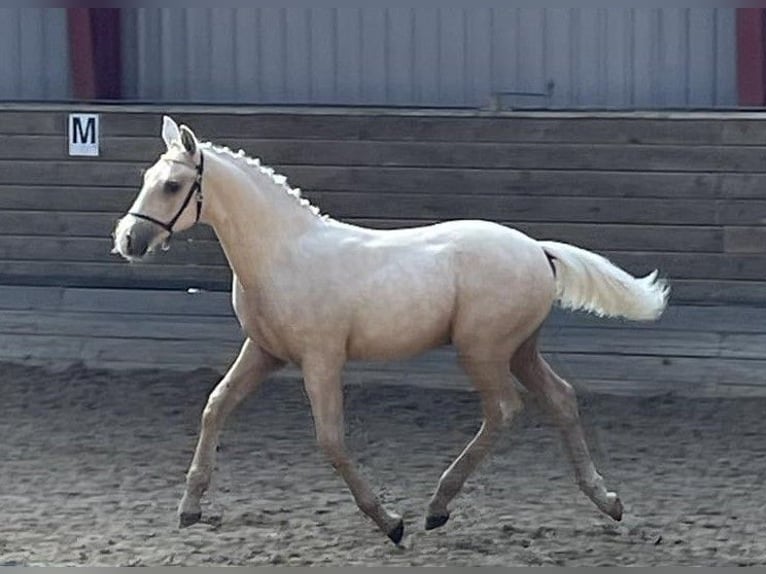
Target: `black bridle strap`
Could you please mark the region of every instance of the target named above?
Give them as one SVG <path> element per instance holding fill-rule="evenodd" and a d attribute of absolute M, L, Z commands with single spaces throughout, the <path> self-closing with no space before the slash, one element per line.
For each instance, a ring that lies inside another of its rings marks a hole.
<path fill-rule="evenodd" d="M 195 180 L 176 215 L 167 223 L 147 215 L 135 212 L 129 212 L 130 216 L 150 222 L 159 226 L 168 232 L 170 237 L 174 233 L 173 228 L 188 206 L 194 196 L 196 196 L 196 210 L 195 223 L 199 222 L 202 206 L 202 178 L 204 170 L 204 154 L 200 151 L 200 162 L 196 169 L 197 175 Z"/>

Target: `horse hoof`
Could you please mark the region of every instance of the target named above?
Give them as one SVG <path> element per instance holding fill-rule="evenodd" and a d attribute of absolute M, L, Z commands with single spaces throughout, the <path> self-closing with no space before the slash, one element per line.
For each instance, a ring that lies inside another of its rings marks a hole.
<path fill-rule="evenodd" d="M 404 532 L 404 523 L 401 518 L 397 526 L 387 534 L 392 541 L 395 545 L 399 546 L 403 538 Z"/>
<path fill-rule="evenodd" d="M 201 520 L 201 512 L 191 513 L 187 513 L 185 512 L 180 514 L 179 519 L 179 525 L 182 529 L 193 525 L 197 523 Z"/>
<path fill-rule="evenodd" d="M 618 522 L 622 520 L 624 508 L 622 503 L 619 497 L 615 497 L 609 512 L 608 511 L 608 515 L 614 520 Z"/>
<path fill-rule="evenodd" d="M 448 520 L 450 516 L 449 513 L 442 515 L 433 515 L 427 516 L 425 524 L 425 530 L 432 530 L 440 527 L 444 525 Z"/>

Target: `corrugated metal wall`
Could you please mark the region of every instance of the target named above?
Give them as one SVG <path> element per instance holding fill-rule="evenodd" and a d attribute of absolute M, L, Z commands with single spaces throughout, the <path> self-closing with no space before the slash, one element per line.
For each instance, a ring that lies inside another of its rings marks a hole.
<path fill-rule="evenodd" d="M 136 99 L 165 101 L 463 106 L 485 106 L 496 92 L 528 92 L 550 96 L 508 96 L 499 100 L 505 105 L 564 108 L 589 107 L 634 108 L 730 107 L 737 105 L 735 9 L 609 9 L 375 8 L 319 8 L 134 9 L 125 11 L 126 93 Z"/>
<path fill-rule="evenodd" d="M 70 98 L 70 81 L 66 13 L 65 9 L 41 9 L 29 8 L 17 9 L 1 8 L 0 13 L 0 100 L 61 100 Z"/>

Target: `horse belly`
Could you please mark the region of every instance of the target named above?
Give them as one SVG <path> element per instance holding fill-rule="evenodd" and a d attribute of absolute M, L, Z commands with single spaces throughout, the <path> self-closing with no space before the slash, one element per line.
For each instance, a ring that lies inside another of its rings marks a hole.
<path fill-rule="evenodd" d="M 449 342 L 454 298 L 443 290 L 439 292 L 432 288 L 415 288 L 408 291 L 404 288 L 394 293 L 381 292 L 374 300 L 359 306 L 355 312 L 347 346 L 348 358 L 352 360 L 390 360 L 411 357 Z"/>

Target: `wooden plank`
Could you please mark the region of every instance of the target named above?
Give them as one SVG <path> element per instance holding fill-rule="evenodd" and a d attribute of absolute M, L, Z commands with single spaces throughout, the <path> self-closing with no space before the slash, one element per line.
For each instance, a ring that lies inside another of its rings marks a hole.
<path fill-rule="evenodd" d="M 238 322 L 232 316 L 164 315 L 126 313 L 119 309 L 114 312 L 100 312 L 44 311 L 37 310 L 5 310 L 0 319 L 0 337 L 10 335 L 32 335 L 72 337 L 108 337 L 128 340 L 132 339 L 208 341 L 213 345 L 219 342 L 242 342 L 243 334 Z M 603 327 L 558 327 L 546 329 L 540 345 L 545 353 L 609 354 L 643 356 L 722 357 L 758 359 L 766 359 L 766 334 L 721 334 L 716 332 L 669 330 L 654 328 L 638 330 Z M 426 354 L 420 361 L 428 365 L 455 360 L 454 351 L 440 351 Z"/>
<path fill-rule="evenodd" d="M 115 187 L 68 186 L 7 185 L 0 184 L 0 210 L 21 210 L 38 211 L 44 206 L 46 210 L 92 212 L 101 212 L 124 213 L 131 206 L 137 195 L 140 188 Z"/>
<path fill-rule="evenodd" d="M 551 314 L 546 323 L 545 328 L 550 330 L 580 328 L 614 329 L 635 332 L 639 334 L 644 331 L 661 330 L 667 332 L 671 331 L 692 332 L 712 332 L 724 334 L 736 334 L 761 333 L 766 322 L 766 307 L 756 306 L 722 305 L 717 306 L 705 305 L 678 304 L 671 301 L 669 307 L 657 322 L 635 322 L 618 319 L 601 318 L 580 312 L 569 312 L 557 308 Z"/>
<path fill-rule="evenodd" d="M 67 124 L 65 115 L 63 114 L 44 111 L 10 111 L 4 110 L 0 112 L 0 123 L 2 135 L 55 135 L 64 136 Z"/>
<path fill-rule="evenodd" d="M 733 199 L 759 199 L 763 198 L 763 191 L 766 180 L 761 174 L 719 174 L 717 178 L 719 191 L 718 192 L 719 197 L 726 200 Z"/>
<path fill-rule="evenodd" d="M 34 185 L 95 186 L 100 187 L 121 186 L 130 187 L 137 192 L 140 187 L 142 169 L 149 167 L 142 163 L 87 161 L 75 160 L 63 161 L 0 160 L 0 172 L 3 184 L 14 185 Z"/>
<path fill-rule="evenodd" d="M 724 239 L 724 250 L 726 253 L 745 254 L 766 254 L 766 227 L 736 227 L 728 226 L 723 229 Z"/>
<path fill-rule="evenodd" d="M 760 359 L 744 359 L 713 357 L 672 357 L 577 353 L 547 353 L 548 359 L 561 376 L 573 382 L 595 380 L 617 380 L 634 381 L 639 384 L 645 381 L 662 381 L 698 384 L 720 384 L 725 382 L 739 384 L 762 383 L 762 375 L 766 360 Z M 358 370 L 399 373 L 406 377 L 411 373 L 449 374 L 458 372 L 454 361 L 442 360 L 438 361 L 420 358 L 407 361 L 398 361 L 374 363 L 354 363 L 353 367 Z"/>
<path fill-rule="evenodd" d="M 766 303 L 766 281 L 747 281 L 728 278 L 724 280 L 712 280 L 708 279 L 698 280 L 691 279 L 683 280 L 673 280 L 673 300 L 677 302 L 713 305 L 727 304 L 744 305 L 762 305 Z"/>
<path fill-rule="evenodd" d="M 327 165 L 429 167 L 461 167 L 499 169 L 556 169 L 633 171 L 666 172 L 766 172 L 763 159 L 766 148 L 762 146 L 733 147 L 668 145 L 542 144 L 447 142 L 400 142 L 287 139 L 250 139 L 216 138 L 216 143 L 236 149 L 242 148 L 251 156 L 260 156 L 267 164 L 290 165 Z M 6 137 L 7 145 L 0 147 L 0 158 L 19 160 L 60 160 L 66 158 L 66 141 L 60 137 L 15 135 Z M 114 137 L 101 139 L 101 160 L 112 162 L 153 162 L 165 148 L 160 138 L 132 138 Z"/>
<path fill-rule="evenodd" d="M 547 223 L 503 222 L 539 239 L 553 239 L 573 243 L 586 248 L 601 250 L 610 249 L 646 251 L 676 251 L 716 252 L 722 249 L 722 230 L 713 227 L 630 225 L 602 224 L 596 227 L 589 223 Z M 92 239 L 86 243 L 100 258 L 111 251 L 111 241 L 108 237 L 118 216 L 114 214 L 94 215 L 77 213 L 33 212 L 18 211 L 10 213 L 0 212 L 0 244 L 4 242 L 7 250 L 19 244 L 21 237 L 58 237 Z M 178 252 L 188 253 L 188 262 L 203 262 L 208 255 L 201 255 L 198 259 L 196 253 L 211 253 L 219 264 L 217 241 L 211 228 L 199 225 L 191 230 L 179 233 L 174 239 L 169 254 L 161 254 L 161 262 L 174 261 Z M 436 222 L 436 220 L 359 218 L 341 217 L 346 222 L 374 228 L 387 229 L 425 225 Z M 102 242 L 96 246 L 95 240 Z"/>
<path fill-rule="evenodd" d="M 661 380 L 700 384 L 719 384 L 723 383 L 746 384 L 762 384 L 766 360 L 734 359 L 716 357 L 706 358 L 620 356 L 608 355 L 587 355 L 558 353 L 550 356 L 551 362 L 557 365 L 560 374 L 572 380 L 607 379 L 615 380 L 650 381 Z"/>
<path fill-rule="evenodd" d="M 761 145 L 766 139 L 766 128 L 761 121 L 744 121 L 722 122 L 720 126 L 721 130 L 721 138 L 720 143 L 724 145 Z"/>
<path fill-rule="evenodd" d="M 697 279 L 727 279 L 736 278 L 744 280 L 764 280 L 764 270 L 766 266 L 766 256 L 759 254 L 736 254 L 665 253 L 659 252 L 646 253 L 632 252 L 611 252 L 607 251 L 603 254 L 619 265 L 632 270 L 633 273 L 642 273 L 656 267 L 673 277 Z"/>
<path fill-rule="evenodd" d="M 763 225 L 766 221 L 766 200 L 729 200 L 724 202 L 720 202 L 718 209 L 718 222 L 723 225 L 742 226 Z"/>
<path fill-rule="evenodd" d="M 0 235 L 55 236 L 110 238 L 118 219 L 125 213 L 109 212 L 101 212 L 89 213 L 58 211 L 16 211 L 12 210 L 4 211 L 0 210 Z M 173 240 L 173 245 L 180 244 L 188 240 L 210 241 L 215 240 L 215 236 L 211 228 L 200 225 L 178 233 Z M 78 202 L 73 202 L 75 208 Z"/>
<path fill-rule="evenodd" d="M 639 262 L 667 266 L 668 273 L 676 273 L 691 265 L 700 267 L 701 272 L 708 268 L 704 265 L 716 265 L 725 257 L 715 253 L 721 238 L 716 229 L 654 226 L 642 227 L 638 226 L 600 225 L 594 229 L 590 224 L 544 224 L 522 224 L 515 226 L 535 238 L 563 241 L 606 254 L 615 253 L 614 259 L 624 261 L 632 250 L 641 258 Z M 122 259 L 111 253 L 113 242 L 101 226 L 85 226 L 74 228 L 70 225 L 61 233 L 57 227 L 42 226 L 34 227 L 38 213 L 26 214 L 21 212 L 16 215 L 24 215 L 34 232 L 19 236 L 26 228 L 19 218 L 9 218 L 0 213 L 0 224 L 6 219 L 11 219 L 15 224 L 4 229 L 17 235 L 0 235 L 0 259 L 19 260 L 89 261 L 122 264 Z M 223 266 L 229 265 L 216 239 L 179 237 L 174 238 L 169 252 L 158 251 L 149 255 L 146 264 L 159 265 L 193 264 L 198 265 Z M 762 251 L 753 251 L 737 255 L 732 261 L 740 270 L 741 256 L 748 256 L 751 265 L 757 265 L 760 260 L 749 257 Z M 359 224 L 372 223 L 374 227 L 392 228 L 400 226 L 397 221 L 393 220 L 384 225 L 359 220 Z M 66 220 L 66 215 L 59 215 L 48 219 L 53 222 Z M 750 275 L 745 267 L 740 278 L 759 279 Z M 679 258 L 672 259 L 671 253 L 680 253 Z"/>
<path fill-rule="evenodd" d="M 128 312 L 138 317 L 144 314 L 156 315 L 213 316 L 234 317 L 230 292 L 202 291 L 189 292 L 185 289 L 175 290 L 162 290 L 98 289 L 94 288 L 80 289 L 61 289 L 61 301 L 56 309 L 78 312 Z M 0 300 L 5 300 L 9 294 L 18 289 L 14 287 L 0 287 Z M 25 294 L 37 291 L 45 292 L 51 288 L 39 287 L 41 288 L 25 288 Z"/>
<path fill-rule="evenodd" d="M 537 239 L 553 239 L 574 244 L 586 249 L 598 250 L 688 252 L 719 252 L 723 251 L 724 233 L 719 227 L 709 226 L 682 226 L 601 224 L 594 226 L 589 223 L 533 223 L 519 222 L 513 226 Z"/>
<path fill-rule="evenodd" d="M 570 243 L 588 249 L 598 251 L 607 251 L 611 250 L 648 252 L 653 251 L 673 252 L 720 253 L 723 248 L 723 229 L 711 226 L 602 224 L 595 225 L 588 223 L 559 223 L 498 221 L 500 223 L 519 230 L 538 240 L 555 240 Z M 425 219 L 395 218 L 389 219 L 342 217 L 343 221 L 361 226 L 379 229 L 409 228 L 437 223 L 437 219 Z"/>
<path fill-rule="evenodd" d="M 721 355 L 725 357 L 738 358 L 761 358 L 766 357 L 766 333 L 733 334 L 728 334 L 724 336 L 721 344 Z"/>
<path fill-rule="evenodd" d="M 128 346 L 125 339 L 24 335 L 3 338 L 3 345 L 0 351 L 0 360 L 11 360 L 32 363 L 36 362 L 53 363 L 64 361 L 81 361 L 92 366 L 97 366 L 104 362 L 115 361 L 132 363 L 135 368 L 161 367 L 164 361 L 179 363 L 188 363 L 192 369 L 207 366 L 214 368 L 224 368 L 230 364 L 240 346 L 236 343 L 219 343 L 213 346 L 204 341 L 165 341 L 160 344 L 150 340 L 133 340 Z"/>
<path fill-rule="evenodd" d="M 233 113 L 214 108 L 204 114 L 179 110 L 172 115 L 176 120 L 189 125 L 203 138 L 244 138 L 256 136 L 267 139 L 290 138 L 443 141 L 554 143 L 654 144 L 721 145 L 761 145 L 764 140 L 764 128 L 758 120 L 708 119 L 704 117 L 680 119 L 670 117 L 631 119 L 617 113 L 613 118 L 578 117 L 568 114 L 547 113 L 545 118 L 533 118 L 505 113 L 493 114 L 489 117 L 462 117 L 442 111 L 430 116 L 389 113 L 380 115 L 373 112 L 352 114 L 334 111 L 278 113 L 256 109 Z M 137 112 L 102 112 L 103 132 L 105 136 L 159 137 L 163 113 Z M 4 133 L 33 134 L 65 133 L 65 114 L 53 112 L 38 112 L 33 115 L 45 120 L 45 130 L 28 121 L 32 112 L 0 111 L 0 118 L 16 115 L 16 120 L 10 119 Z M 352 73 L 354 65 L 350 68 L 341 66 L 338 73 Z"/>
<path fill-rule="evenodd" d="M 185 289 L 171 290 L 152 290 L 77 288 L 67 289 L 56 287 L 19 287 L 0 285 L 0 309 L 52 311 L 87 313 L 127 312 L 136 315 L 147 314 L 232 316 L 230 296 L 227 292 L 207 292 L 187 293 Z M 761 306 L 719 305 L 678 305 L 673 297 L 670 307 L 659 321 L 647 323 L 600 318 L 582 313 L 574 313 L 555 309 L 546 323 L 546 329 L 581 328 L 614 329 L 634 332 L 641 338 L 640 332 L 647 330 L 694 332 L 709 332 L 724 333 L 760 333 L 766 323 L 766 307 Z"/>
<path fill-rule="evenodd" d="M 225 142 L 235 148 L 243 148 L 250 153 L 259 156 L 268 164 L 289 165 L 306 165 L 327 164 L 361 166 L 379 165 L 409 167 L 415 166 L 488 168 L 493 169 L 559 169 L 632 171 L 651 171 L 692 172 L 764 172 L 764 147 L 666 146 L 579 144 L 499 144 L 469 143 L 377 142 L 361 141 L 357 142 L 297 140 L 230 140 Z M 137 150 L 126 149 L 127 141 L 114 142 L 111 155 L 105 151 L 105 157 L 116 160 L 135 156 Z M 145 150 L 146 146 L 141 144 L 140 149 Z"/>
<path fill-rule="evenodd" d="M 180 289 L 195 288 L 224 291 L 230 289 L 231 274 L 228 268 L 190 265 L 172 266 L 164 266 L 147 264 L 119 264 L 72 262 L 40 261 L 0 261 L 0 284 L 69 287 L 136 288 L 155 288 Z"/>
<path fill-rule="evenodd" d="M 18 286 L 0 285 L 0 309 L 14 311 L 52 312 L 86 314 L 128 313 L 140 320 L 146 315 L 155 316 L 170 315 L 188 317 L 223 317 L 234 318 L 230 292 L 195 291 L 191 293 L 184 289 L 173 290 L 74 288 L 31 286 Z"/>
<path fill-rule="evenodd" d="M 541 342 L 542 349 L 548 353 L 610 354 L 629 356 L 646 356 L 714 357 L 722 355 L 723 336 L 715 332 L 666 330 L 659 328 L 639 330 L 596 327 L 583 328 L 573 327 L 558 327 L 544 330 Z M 750 345 L 737 356 L 743 358 L 766 359 L 766 346 L 756 350 Z"/>
<path fill-rule="evenodd" d="M 641 225 L 604 223 L 594 227 L 589 221 L 585 223 L 505 221 L 499 221 L 519 229 L 537 239 L 553 239 L 573 243 L 588 249 L 612 249 L 616 250 L 718 252 L 723 251 L 723 228 L 710 226 L 672 225 Z M 0 211 L 0 236 L 42 236 L 96 238 L 104 240 L 109 237 L 120 214 L 116 212 L 99 213 L 22 211 Z M 371 217 L 348 217 L 341 213 L 335 215 L 338 219 L 358 225 L 386 229 L 424 225 L 437 222 L 439 218 L 434 217 L 422 219 L 397 217 L 387 219 Z M 181 232 L 175 237 L 169 257 L 174 257 L 176 252 L 183 249 L 194 250 L 196 245 L 206 249 L 215 249 L 208 243 L 216 240 L 213 230 L 206 226 L 197 226 L 189 230 Z M 76 209 L 85 205 L 90 194 L 85 194 L 82 198 L 74 195 L 71 208 Z M 52 201 L 48 204 L 51 209 L 57 209 L 58 202 Z M 509 214 L 499 213 L 500 218 L 505 218 Z M 194 241 L 190 246 L 185 242 L 190 239 Z"/>
<path fill-rule="evenodd" d="M 696 173 L 597 172 L 529 170 L 487 170 L 440 168 L 406 168 L 323 166 L 273 166 L 288 177 L 292 185 L 308 190 L 409 193 L 471 194 L 499 194 L 613 197 L 635 197 L 712 199 L 721 194 L 733 197 L 758 198 L 756 191 L 766 184 L 766 175 L 719 175 Z M 65 210 L 98 211 L 107 210 L 106 205 L 117 211 L 123 211 L 132 203 L 140 188 L 140 173 L 145 164 L 96 163 L 92 164 L 45 162 L 42 171 L 28 174 L 27 181 L 23 181 L 23 170 L 17 169 L 13 162 L 0 161 L 0 200 L 13 209 L 40 207 L 33 201 L 59 201 L 55 205 Z M 87 174 L 98 171 L 99 178 L 105 183 L 96 186 Z M 71 204 L 66 203 L 68 192 L 82 190 L 82 200 L 77 193 L 72 193 Z M 102 176 L 112 172 L 116 165 L 120 168 L 108 180 Z M 92 200 L 97 207 L 87 209 L 86 204 Z M 32 165 L 21 162 L 22 166 L 32 170 Z M 29 199 L 23 200 L 24 193 L 29 194 Z M 127 180 L 118 177 L 128 174 Z"/>
<path fill-rule="evenodd" d="M 488 170 L 441 168 L 405 168 L 334 166 L 278 166 L 280 171 L 289 177 L 291 183 L 307 190 L 378 192 L 437 192 L 443 194 L 499 194 L 619 197 L 695 198 L 696 199 L 717 198 L 719 187 L 725 186 L 728 193 L 744 192 L 743 188 L 753 190 L 766 184 L 766 176 L 754 175 L 742 176 L 695 173 L 604 172 L 527 170 Z"/>
<path fill-rule="evenodd" d="M 438 195 L 420 194 L 369 195 L 340 192 L 306 192 L 305 196 L 321 208 L 322 212 L 343 220 L 359 222 L 389 220 L 395 227 L 400 219 L 406 225 L 456 219 L 480 218 L 536 231 L 534 237 L 561 238 L 560 233 L 572 233 L 571 237 L 584 237 L 585 224 L 600 223 L 599 227 L 590 227 L 595 234 L 603 224 L 605 233 L 619 234 L 622 227 L 641 243 L 642 237 L 656 230 L 667 234 L 668 242 L 674 241 L 674 234 L 687 232 L 691 242 L 697 244 L 707 243 L 701 235 L 706 228 L 710 234 L 709 240 L 716 245 L 721 244 L 721 230 L 712 226 L 714 206 L 692 201 L 632 200 L 588 198 L 540 198 L 521 196 L 453 196 L 448 199 Z M 109 238 L 121 214 L 108 212 L 0 211 L 0 235 L 46 235 Z M 178 234 L 176 244 L 188 238 L 201 241 L 215 239 L 211 228 L 199 226 Z M 683 230 L 679 224 L 688 224 L 691 229 Z M 658 214 L 653 211 L 661 208 L 667 211 Z M 655 241 L 655 245 L 661 248 L 662 244 Z"/>
<path fill-rule="evenodd" d="M 52 260 L 62 262 L 97 262 L 117 264 L 129 264 L 119 256 L 111 253 L 113 243 L 110 237 L 99 238 L 85 237 L 36 237 L 33 241 L 27 236 L 0 236 L 0 260 L 21 260 L 25 261 Z M 174 241 L 170 251 L 156 251 L 149 254 L 142 264 L 161 265 L 179 265 L 190 264 L 228 267 L 228 263 L 217 241 Z"/>
<path fill-rule="evenodd" d="M 12 335 L 29 335 L 95 338 L 103 337 L 123 339 L 127 341 L 134 339 L 161 341 L 171 340 L 208 341 L 212 346 L 221 343 L 242 343 L 244 336 L 236 319 L 232 317 L 214 316 L 162 315 L 136 315 L 122 312 L 110 313 L 46 312 L 40 310 L 28 311 L 11 311 L 5 310 L 0 318 L 0 338 Z"/>
<path fill-rule="evenodd" d="M 645 224 L 680 224 L 704 225 L 714 222 L 716 207 L 714 203 L 689 200 L 661 199 L 613 199 L 609 198 L 476 195 L 451 195 L 447 200 L 442 194 L 399 194 L 387 196 L 382 194 L 344 193 L 307 191 L 303 194 L 325 213 L 354 218 L 373 218 L 449 219 L 468 218 L 495 219 L 503 221 L 538 222 L 579 222 Z"/>
<path fill-rule="evenodd" d="M 116 213 L 95 213 L 61 212 L 38 210 L 40 211 L 0 211 L 0 233 L 5 235 L 46 236 L 71 236 L 109 238 L 120 216 Z"/>

